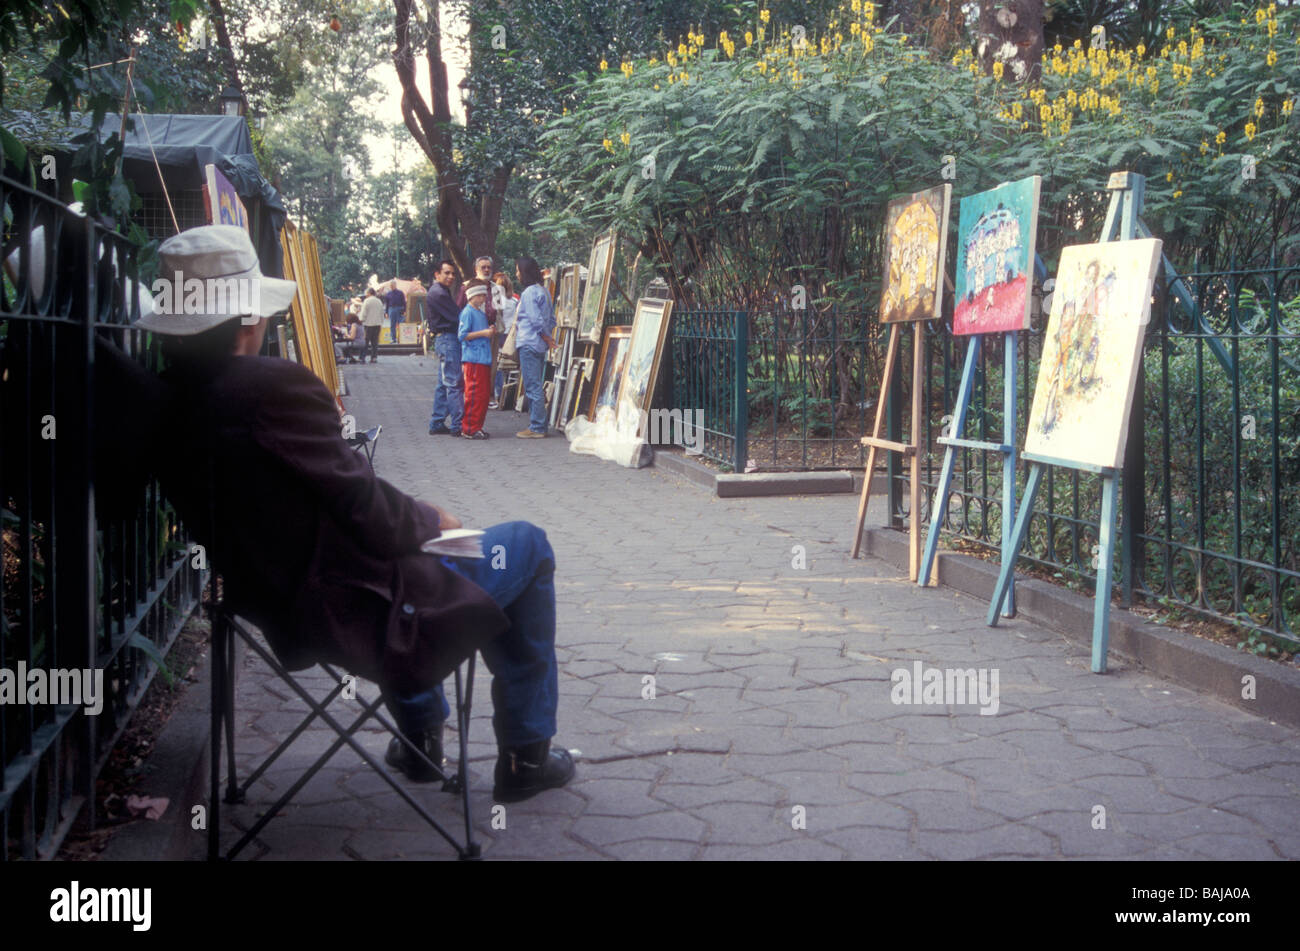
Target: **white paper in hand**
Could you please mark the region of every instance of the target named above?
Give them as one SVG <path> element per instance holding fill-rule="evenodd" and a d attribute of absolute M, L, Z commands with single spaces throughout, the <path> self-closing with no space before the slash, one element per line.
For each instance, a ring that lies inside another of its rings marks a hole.
<path fill-rule="evenodd" d="M 424 542 L 421 547 L 423 552 L 450 557 L 459 557 L 480 559 L 484 557 L 481 538 L 484 534 L 483 530 L 463 529 L 454 529 L 443 532 L 437 537 Z"/>

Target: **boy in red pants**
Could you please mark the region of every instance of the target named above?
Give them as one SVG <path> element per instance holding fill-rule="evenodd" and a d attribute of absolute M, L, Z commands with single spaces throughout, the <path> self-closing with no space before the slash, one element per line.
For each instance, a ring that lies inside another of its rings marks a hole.
<path fill-rule="evenodd" d="M 461 432 L 464 438 L 481 440 L 490 437 L 483 427 L 491 391 L 491 339 L 495 333 L 495 326 L 488 323 L 485 306 L 489 289 L 485 281 L 474 279 L 466 287 L 467 303 L 460 313 L 458 336 L 462 345 L 462 365 L 465 387 L 465 408 Z"/>

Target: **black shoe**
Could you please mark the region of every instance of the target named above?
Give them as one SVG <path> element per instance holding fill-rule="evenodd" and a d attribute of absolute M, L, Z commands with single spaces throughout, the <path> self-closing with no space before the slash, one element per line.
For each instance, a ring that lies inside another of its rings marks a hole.
<path fill-rule="evenodd" d="M 452 431 L 444 425 L 437 426 L 431 426 L 428 431 L 429 436 L 440 435 L 449 435 Z"/>
<path fill-rule="evenodd" d="M 457 437 L 462 435 L 462 430 L 460 429 L 448 430 L 449 435 L 454 436 L 452 437 Z"/>
<path fill-rule="evenodd" d="M 547 789 L 560 787 L 572 780 L 576 770 L 571 755 L 564 749 L 550 750 L 550 740 L 523 747 L 501 750 L 495 768 L 493 798 L 502 803 L 523 801 Z"/>
<path fill-rule="evenodd" d="M 485 440 L 490 438 L 488 433 L 484 430 L 480 430 L 471 434 L 462 432 L 462 437 L 465 438 L 475 440 Z"/>
<path fill-rule="evenodd" d="M 439 723 L 434 727 L 429 729 L 422 734 L 408 737 L 438 769 L 421 759 L 396 737 L 391 740 L 385 756 L 385 762 L 403 773 L 413 782 L 426 783 L 443 777 L 439 771 L 444 767 L 442 740 L 443 724 Z"/>

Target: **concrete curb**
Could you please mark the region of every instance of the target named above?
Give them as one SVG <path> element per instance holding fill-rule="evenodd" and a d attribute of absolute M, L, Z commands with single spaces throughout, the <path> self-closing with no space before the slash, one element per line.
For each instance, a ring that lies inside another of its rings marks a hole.
<path fill-rule="evenodd" d="M 1248 713 L 1300 728 L 1300 671 L 1150 622 L 1113 604 L 1110 617 L 1110 651 L 1154 675 L 1191 687 Z M 1057 631 L 1075 643 L 1090 647 L 1093 615 L 1093 599 L 1038 579 L 1016 578 L 1016 614 Z M 942 552 L 936 556 L 935 576 L 940 584 L 987 601 L 992 597 L 1000 566 L 960 553 Z M 909 563 L 907 534 L 885 528 L 875 528 L 864 531 L 863 550 L 905 571 Z M 1255 677 L 1255 700 L 1242 699 L 1243 676 Z M 1000 618 L 998 627 L 1013 627 L 1016 619 Z"/>
<path fill-rule="evenodd" d="M 858 494 L 862 489 L 863 473 L 846 470 L 830 471 L 760 472 L 750 473 L 719 473 L 679 452 L 656 447 L 654 461 L 655 466 L 678 475 L 697 485 L 711 490 L 720 498 L 742 498 L 772 496 L 839 494 Z M 887 490 L 886 476 L 877 475 L 873 481 L 873 495 Z"/>
<path fill-rule="evenodd" d="M 207 831 L 192 828 L 192 806 L 203 805 L 208 808 L 207 820 L 211 820 L 208 793 L 211 730 L 210 707 L 212 664 L 211 641 L 196 668 L 196 682 L 191 685 L 165 725 L 147 761 L 152 795 L 169 797 L 170 805 L 159 821 L 137 820 L 123 825 L 115 832 L 101 857 L 105 861 L 189 861 L 206 859 Z M 244 651 L 243 641 L 236 639 L 235 670 L 240 670 Z"/>

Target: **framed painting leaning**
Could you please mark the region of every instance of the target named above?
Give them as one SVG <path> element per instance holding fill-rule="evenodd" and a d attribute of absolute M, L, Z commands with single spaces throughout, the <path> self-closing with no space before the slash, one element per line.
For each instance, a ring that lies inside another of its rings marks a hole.
<path fill-rule="evenodd" d="M 946 184 L 891 201 L 886 207 L 880 311 L 880 321 L 884 323 L 930 320 L 940 316 L 945 265 L 951 185 Z"/>
<path fill-rule="evenodd" d="M 578 340 L 599 343 L 602 338 L 602 330 L 610 281 L 612 276 L 613 260 L 617 234 L 611 231 L 598 237 L 594 242 L 589 263 L 587 284 L 582 298 L 578 321 Z"/>
<path fill-rule="evenodd" d="M 596 367 L 588 416 L 594 423 L 601 408 L 607 408 L 612 414 L 616 406 L 618 396 L 626 366 L 627 354 L 633 328 L 629 326 L 606 327 L 602 349 Z"/>
<path fill-rule="evenodd" d="M 1117 468 L 1122 465 L 1135 380 L 1151 306 L 1152 285 L 1161 254 L 1162 242 L 1156 238 L 1065 247 L 1062 252 L 1024 446 L 1025 453 L 1081 465 Z"/>
<path fill-rule="evenodd" d="M 649 410 L 660 368 L 671 315 L 672 301 L 642 297 L 637 303 L 631 339 L 628 350 L 627 367 L 619 394 L 616 413 L 616 425 L 620 432 L 628 435 L 641 436 L 644 413 Z"/>
<path fill-rule="evenodd" d="M 578 323 L 578 311 L 580 276 L 580 266 L 575 263 L 561 267 L 556 293 L 555 312 L 557 327 L 564 328 L 575 328 Z"/>

